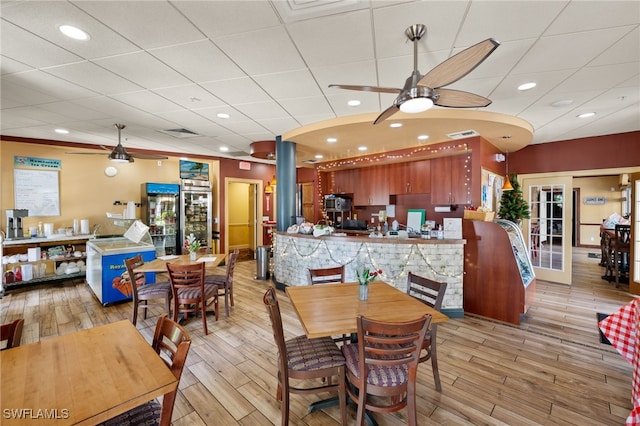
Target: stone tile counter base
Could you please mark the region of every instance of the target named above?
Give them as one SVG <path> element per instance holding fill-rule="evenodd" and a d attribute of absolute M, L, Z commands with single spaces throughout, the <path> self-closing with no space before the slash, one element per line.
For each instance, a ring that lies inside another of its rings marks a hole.
<path fill-rule="evenodd" d="M 324 268 L 345 265 L 345 282 L 356 282 L 355 268 L 359 265 L 364 264 L 376 270 L 383 270 L 378 278 L 402 291 L 406 291 L 406 283 L 408 271 L 434 280 L 449 283 L 442 306 L 443 310 L 463 312 L 463 265 L 465 240 L 378 239 L 363 237 L 313 237 L 296 234 L 276 233 L 274 241 L 274 276 L 278 284 L 286 286 L 309 285 L 307 269 Z"/>

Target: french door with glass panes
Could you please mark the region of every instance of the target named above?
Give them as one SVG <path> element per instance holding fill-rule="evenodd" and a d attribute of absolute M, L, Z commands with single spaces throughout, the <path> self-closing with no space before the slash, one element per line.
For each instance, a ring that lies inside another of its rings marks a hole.
<path fill-rule="evenodd" d="M 523 194 L 530 207 L 531 218 L 523 224 L 528 241 L 529 253 L 534 269 L 537 278 L 548 281 L 571 284 L 572 260 L 571 229 L 572 207 L 572 177 L 527 178 L 522 181 Z"/>

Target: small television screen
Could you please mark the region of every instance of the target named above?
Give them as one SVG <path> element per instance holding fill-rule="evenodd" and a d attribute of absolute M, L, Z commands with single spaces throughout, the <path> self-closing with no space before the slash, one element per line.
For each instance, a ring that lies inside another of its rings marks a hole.
<path fill-rule="evenodd" d="M 202 180 L 209 181 L 209 165 L 205 163 L 202 163 L 184 160 L 180 160 L 180 179 Z"/>

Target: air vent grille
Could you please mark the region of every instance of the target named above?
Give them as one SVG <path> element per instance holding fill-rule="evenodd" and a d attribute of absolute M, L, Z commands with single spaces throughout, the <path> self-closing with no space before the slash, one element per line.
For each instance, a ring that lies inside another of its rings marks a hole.
<path fill-rule="evenodd" d="M 479 136 L 479 133 L 474 130 L 470 129 L 471 130 L 467 130 L 448 134 L 446 135 L 451 139 L 461 139 L 470 137 Z"/>
<path fill-rule="evenodd" d="M 180 139 L 187 138 L 197 137 L 201 135 L 194 132 L 184 128 L 179 128 L 177 129 L 173 129 L 159 130 L 160 132 Z"/>

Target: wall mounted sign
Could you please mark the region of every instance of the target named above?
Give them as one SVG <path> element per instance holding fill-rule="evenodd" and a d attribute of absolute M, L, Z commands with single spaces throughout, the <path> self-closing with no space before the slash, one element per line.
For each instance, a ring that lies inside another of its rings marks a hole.
<path fill-rule="evenodd" d="M 61 170 L 61 161 L 53 159 L 46 159 L 30 157 L 18 156 L 14 156 L 14 166 L 30 167 L 35 168 L 39 168 L 53 170 Z"/>
<path fill-rule="evenodd" d="M 202 163 L 184 160 L 180 160 L 180 178 L 183 179 L 199 180 L 208 181 L 209 179 L 209 165 L 205 163 Z"/>
<path fill-rule="evenodd" d="M 589 196 L 584 198 L 584 204 L 587 205 L 602 205 L 606 203 L 606 197 L 602 196 Z"/>
<path fill-rule="evenodd" d="M 29 216 L 60 216 L 59 179 L 59 171 L 32 170 L 24 169 L 14 169 L 14 187 L 15 209 L 29 209 Z"/>

